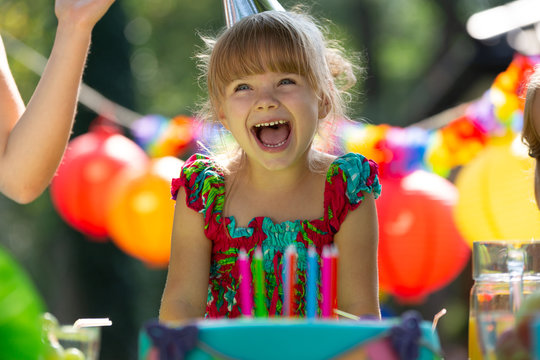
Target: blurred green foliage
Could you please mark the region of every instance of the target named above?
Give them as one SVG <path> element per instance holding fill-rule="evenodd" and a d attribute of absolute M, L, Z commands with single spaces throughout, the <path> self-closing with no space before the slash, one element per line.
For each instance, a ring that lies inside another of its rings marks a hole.
<path fill-rule="evenodd" d="M 410 110 L 411 94 L 435 63 L 457 39 L 466 39 L 462 45 L 464 50 L 458 55 L 470 62 L 472 40 L 468 39 L 465 30 L 465 22 L 473 12 L 506 2 L 501 0 L 446 0 L 442 1 L 424 0 L 373 0 L 355 1 L 351 0 L 317 1 L 312 0 L 301 2 L 317 17 L 331 20 L 333 33 L 352 52 L 360 53 L 366 71 L 365 81 L 360 81 L 356 89 L 358 95 L 351 107 L 353 118 L 362 117 L 373 123 L 386 123 L 402 125 L 417 121 L 439 109 L 429 108 L 438 98 L 424 102 L 424 108 Z M 202 44 L 199 34 L 215 34 L 224 24 L 221 1 L 205 0 L 181 2 L 172 0 L 125 0 L 118 3 L 125 12 L 126 22 L 115 36 L 123 36 L 130 45 L 129 62 L 134 82 L 135 110 L 143 114 L 155 113 L 170 117 L 180 114 L 192 114 L 203 92 L 198 85 L 198 73 L 193 55 Z M 3 0 L 0 5 L 0 29 L 23 41 L 45 56 L 50 52 L 56 22 L 51 1 L 39 0 Z M 28 99 L 34 89 L 38 78 L 16 61 L 10 61 L 24 97 Z M 283 0 L 282 4 L 288 9 L 300 3 L 292 0 Z M 396 106 L 386 106 L 391 102 Z M 479 94 L 467 94 L 471 97 Z"/>

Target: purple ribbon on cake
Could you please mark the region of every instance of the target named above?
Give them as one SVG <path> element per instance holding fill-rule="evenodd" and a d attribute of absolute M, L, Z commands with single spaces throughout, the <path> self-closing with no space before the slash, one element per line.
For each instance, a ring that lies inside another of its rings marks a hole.
<path fill-rule="evenodd" d="M 192 324 L 179 328 L 170 328 L 156 321 L 145 324 L 146 332 L 152 341 L 153 345 L 158 349 L 160 360 L 183 360 L 188 352 L 194 348 L 195 348 L 198 342 L 198 330 L 197 326 Z"/>
<path fill-rule="evenodd" d="M 390 329 L 390 341 L 400 360 L 413 360 L 418 358 L 420 341 L 422 335 L 421 333 L 420 324 L 422 320 L 421 316 L 417 311 L 411 310 L 404 313 L 401 317 L 401 322 Z"/>

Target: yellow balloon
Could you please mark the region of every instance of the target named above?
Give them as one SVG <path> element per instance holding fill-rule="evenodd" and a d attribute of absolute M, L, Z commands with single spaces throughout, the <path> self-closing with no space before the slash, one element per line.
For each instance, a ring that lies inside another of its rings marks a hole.
<path fill-rule="evenodd" d="M 494 140 L 489 144 L 470 162 L 461 169 L 456 178 L 456 184 L 459 194 L 458 201 L 454 209 L 454 214 L 458 228 L 471 246 L 474 241 L 497 240 L 523 240 L 540 239 L 540 212 L 536 206 L 534 194 L 534 160 L 527 155 L 527 150 L 518 137 Z"/>
<path fill-rule="evenodd" d="M 171 198 L 170 189 L 172 178 L 179 176 L 183 161 L 169 156 L 152 160 L 150 167 L 144 171 L 127 171 L 119 174 L 112 188 L 112 195 L 107 214 L 107 226 L 111 239 L 121 250 L 153 267 L 163 267 L 168 264 L 170 252 L 170 246 L 174 209 L 174 202 Z"/>

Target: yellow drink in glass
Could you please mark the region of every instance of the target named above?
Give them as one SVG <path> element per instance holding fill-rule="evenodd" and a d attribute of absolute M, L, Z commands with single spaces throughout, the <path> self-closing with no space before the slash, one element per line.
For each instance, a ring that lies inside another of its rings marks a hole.
<path fill-rule="evenodd" d="M 482 352 L 480 346 L 480 340 L 478 337 L 478 332 L 476 324 L 476 317 L 469 317 L 468 342 L 468 358 L 472 360 L 483 360 Z"/>

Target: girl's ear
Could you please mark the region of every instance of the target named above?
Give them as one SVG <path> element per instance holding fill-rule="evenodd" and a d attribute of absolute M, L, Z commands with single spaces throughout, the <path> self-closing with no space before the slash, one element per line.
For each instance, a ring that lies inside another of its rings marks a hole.
<path fill-rule="evenodd" d="M 319 101 L 318 113 L 318 117 L 319 119 L 323 119 L 329 114 L 330 110 L 331 107 L 327 97 L 323 95 L 321 99 Z"/>
<path fill-rule="evenodd" d="M 217 115 L 218 119 L 223 126 L 228 130 L 230 131 L 230 128 L 229 130 L 227 119 L 223 110 L 222 107 L 220 107 L 217 112 Z"/>

